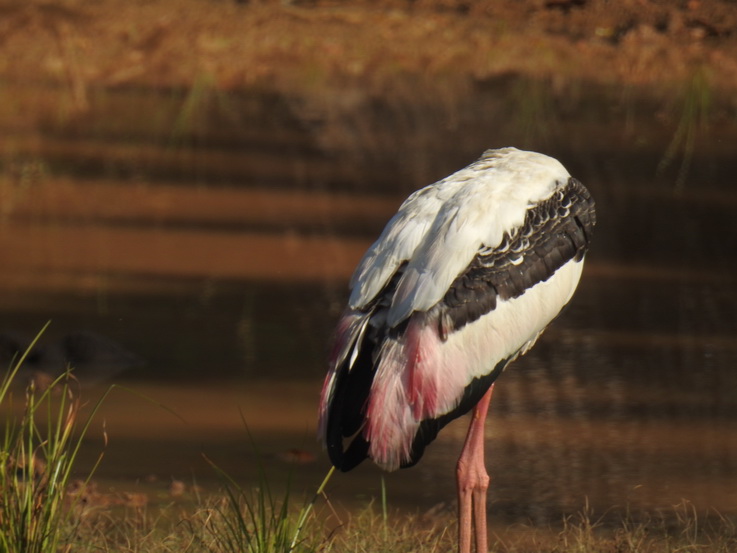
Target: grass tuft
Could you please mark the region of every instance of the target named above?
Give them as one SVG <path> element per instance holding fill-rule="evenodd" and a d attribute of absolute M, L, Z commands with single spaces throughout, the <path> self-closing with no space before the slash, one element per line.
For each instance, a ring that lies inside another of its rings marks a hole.
<path fill-rule="evenodd" d="M 23 404 L 20 414 L 10 414 L 5 421 L 0 448 L 0 491 L 2 498 L 0 505 L 0 551 L 11 553 L 45 553 L 63 550 L 73 542 L 76 529 L 81 519 L 80 490 L 88 485 L 101 456 L 85 480 L 77 482 L 76 493 L 70 493 L 72 470 L 84 436 L 94 415 L 99 407 L 99 402 L 85 422 L 79 420 L 80 404 L 76 381 L 68 370 L 41 390 L 33 381 L 25 391 Z M 15 378 L 23 363 L 48 323 L 26 351 L 4 376 L 0 388 L 0 407 L 12 406 Z"/>
<path fill-rule="evenodd" d="M 317 550 L 303 535 L 315 503 L 324 493 L 325 488 L 335 469 L 330 469 L 311 501 L 307 502 L 295 515 L 291 502 L 289 481 L 283 496 L 279 497 L 274 493 L 262 465 L 259 468 L 259 485 L 252 489 L 245 489 L 209 459 L 204 457 L 224 481 L 224 496 L 215 500 L 213 504 L 200 513 L 203 522 L 200 531 L 195 531 L 195 535 L 199 535 L 199 542 L 209 553 L 305 553 Z"/>

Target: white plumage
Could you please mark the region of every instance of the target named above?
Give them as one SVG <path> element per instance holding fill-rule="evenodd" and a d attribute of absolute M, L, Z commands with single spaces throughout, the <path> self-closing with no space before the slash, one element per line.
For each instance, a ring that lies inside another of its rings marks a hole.
<path fill-rule="evenodd" d="M 363 307 L 374 298 L 402 262 L 409 260 L 409 265 L 403 276 L 392 304 L 389 321 L 393 327 L 413 311 L 427 310 L 440 300 L 452 282 L 468 264 L 482 245 L 493 249 L 499 245 L 505 232 L 521 226 L 529 205 L 549 197 L 557 183 L 564 184 L 570 176 L 562 164 L 553 158 L 537 153 L 505 148 L 486 152 L 478 161 L 434 184 L 413 193 L 402 205 L 359 264 L 351 280 L 352 292 L 349 305 L 354 309 Z"/>
<path fill-rule="evenodd" d="M 585 188 L 556 160 L 541 154 L 509 148 L 487 151 L 478 161 L 434 184 L 415 192 L 405 201 L 360 262 L 352 278 L 350 301 L 337 329 L 330 370 L 324 384 L 320 413 L 320 434 L 335 465 L 348 470 L 367 456 L 388 470 L 414 464 L 440 428 L 487 396 L 495 378 L 511 360 L 527 351 L 571 297 L 578 282 L 595 219 L 594 204 Z"/>

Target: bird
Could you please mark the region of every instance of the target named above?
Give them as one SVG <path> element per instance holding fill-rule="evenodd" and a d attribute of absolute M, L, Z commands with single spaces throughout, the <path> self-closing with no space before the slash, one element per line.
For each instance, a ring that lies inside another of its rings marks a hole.
<path fill-rule="evenodd" d="M 487 552 L 486 497 L 490 481 L 484 459 L 484 425 L 495 381 L 510 363 L 527 352 L 572 297 L 578 284 L 596 222 L 595 203 L 588 190 L 555 159 L 543 154 L 509 147 L 489 150 L 468 166 L 409 195 L 362 258 L 350 280 L 350 297 L 336 328 L 320 400 L 318 434 L 334 467 L 347 472 L 368 458 L 387 471 L 414 466 L 444 425 L 473 410 L 469 429 L 455 470 L 458 493 L 458 553 L 470 553 L 472 539 L 477 553 Z"/>

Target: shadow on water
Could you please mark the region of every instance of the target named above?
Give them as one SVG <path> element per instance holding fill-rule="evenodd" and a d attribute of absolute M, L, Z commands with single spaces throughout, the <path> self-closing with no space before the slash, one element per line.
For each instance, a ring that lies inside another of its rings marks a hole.
<path fill-rule="evenodd" d="M 314 438 L 315 412 L 330 333 L 347 295 L 345 286 L 352 268 L 406 194 L 469 163 L 486 148 L 512 144 L 556 155 L 595 194 L 600 222 L 581 285 L 573 302 L 535 348 L 500 379 L 490 417 L 488 455 L 492 477 L 491 508 L 501 520 L 554 521 L 589 504 L 599 512 L 658 512 L 687 499 L 700 510 L 734 515 L 737 496 L 737 228 L 734 221 L 735 121 L 720 119 L 689 144 L 687 180 L 662 159 L 679 155 L 672 139 L 676 117 L 651 117 L 658 107 L 606 89 L 563 99 L 540 97 L 540 89 L 506 77 L 453 95 L 407 89 L 405 96 L 386 102 L 353 89 L 336 98 L 287 98 L 270 94 L 223 92 L 201 86 L 198 92 L 126 88 L 91 93 L 91 109 L 68 120 L 54 113 L 52 87 L 23 91 L 47 108 L 33 125 L 8 129 L 0 189 L 0 326 L 11 335 L 33 334 L 50 318 L 49 343 L 91 331 L 137 361 L 99 373 L 157 400 L 165 409 L 124 392 L 111 395 L 102 412 L 110 442 L 98 477 L 121 490 L 133 482 L 212 479 L 200 453 L 205 452 L 236 478 L 253 478 L 256 465 L 244 421 L 271 469 L 296 473 L 301 486 L 314 486 L 328 465 Z M 450 425 L 413 471 L 387 475 L 390 499 L 401 507 L 424 509 L 454 502 L 453 466 L 466 428 L 463 420 Z M 346 502 L 363 501 L 379 494 L 379 471 L 367 464 L 348 477 L 336 477 L 332 494 Z M 85 454 L 94 459 L 103 442 L 101 428 Z M 95 377 L 94 362 L 88 362 L 79 378 Z M 56 349 L 55 363 L 77 362 Z"/>

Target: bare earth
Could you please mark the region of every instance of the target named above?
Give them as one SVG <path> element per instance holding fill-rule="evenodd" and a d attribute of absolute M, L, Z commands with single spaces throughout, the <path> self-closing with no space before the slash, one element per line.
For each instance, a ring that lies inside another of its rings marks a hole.
<path fill-rule="evenodd" d="M 379 94 L 392 94 L 405 78 L 432 82 L 434 86 L 460 87 L 506 75 L 522 75 L 545 80 L 563 92 L 569 84 L 633 85 L 659 95 L 703 73 L 714 91 L 729 102 L 737 83 L 737 5 L 727 0 L 621 0 L 523 0 L 515 2 L 449 0 L 319 1 L 228 2 L 224 0 L 97 1 L 73 0 L 5 0 L 0 3 L 0 76 L 3 80 L 62 83 L 70 87 L 76 108 L 83 109 L 89 100 L 90 87 L 132 85 L 174 87 L 206 82 L 227 90 L 255 87 L 299 94 L 355 85 Z"/>

